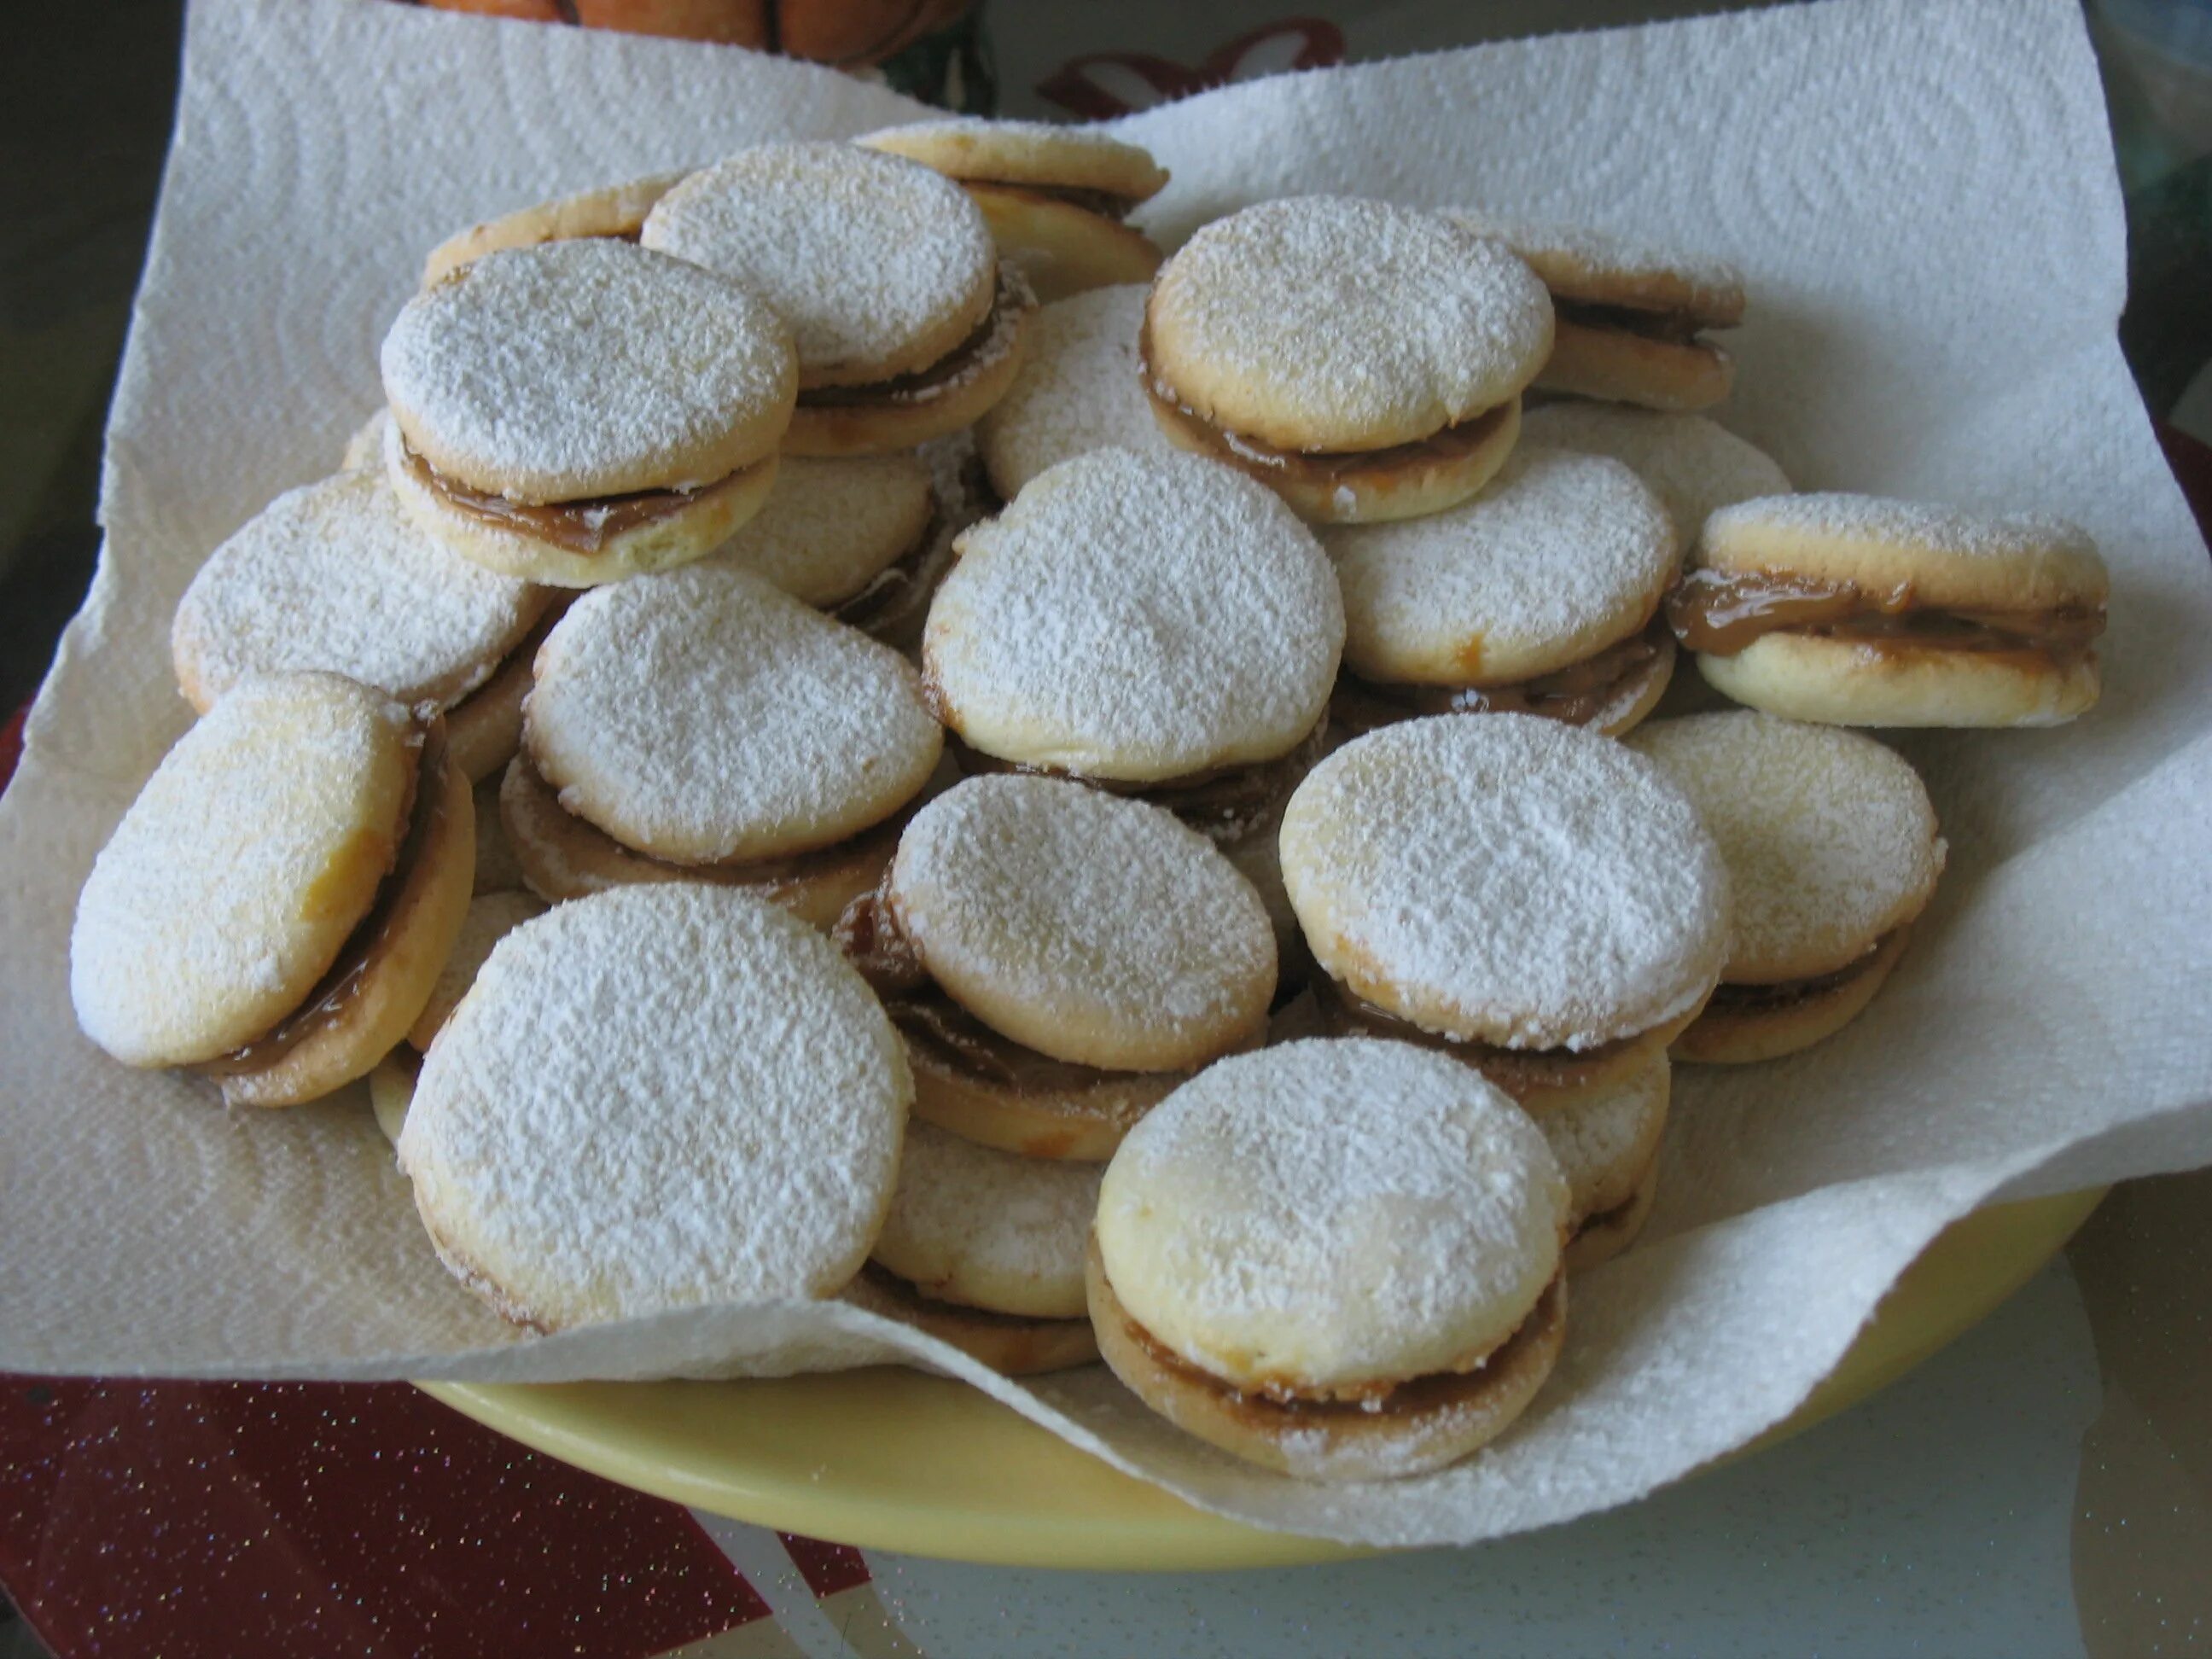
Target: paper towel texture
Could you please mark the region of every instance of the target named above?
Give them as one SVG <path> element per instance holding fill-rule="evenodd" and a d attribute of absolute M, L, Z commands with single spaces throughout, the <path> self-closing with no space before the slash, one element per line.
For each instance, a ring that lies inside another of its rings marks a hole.
<path fill-rule="evenodd" d="M 1522 1425 L 1471 1463 L 1405 1484 L 1324 1491 L 1243 1466 L 1167 1428 L 1097 1369 L 1020 1387 L 982 1376 L 953 1352 L 842 1306 L 722 1310 L 525 1340 L 477 1305 L 438 1267 L 363 1100 L 261 1115 L 225 1112 L 204 1083 L 117 1067 L 77 1035 L 66 994 L 67 925 L 91 857 L 188 714 L 170 679 L 166 632 L 177 597 L 205 554 L 276 492 L 320 475 L 378 397 L 374 348 L 430 245 L 464 224 L 556 191 L 712 158 L 758 137 L 842 136 L 916 116 L 915 105 L 836 74 L 724 50 L 441 15 L 372 0 L 196 0 L 178 131 L 109 433 L 101 572 L 39 702 L 0 830 L 0 1368 L 118 1373 L 540 1380 L 860 1363 L 900 1347 L 971 1379 L 1066 1437 L 1203 1505 L 1261 1524 L 1378 1543 L 1468 1541 L 1622 1503 L 1747 1440 L 1802 1401 L 1923 1244 L 1976 1203 L 2212 1161 L 2212 568 L 2156 447 L 2113 337 L 2124 293 L 2124 227 L 2097 76 L 2076 9 L 2063 0 L 1863 0 L 1488 48 L 1267 81 L 1199 97 L 1117 124 L 1175 173 L 1143 217 L 1170 245 L 1211 216 L 1275 194 L 1334 190 L 1598 227 L 1735 264 L 1753 295 L 1728 424 L 1771 451 L 1798 483 L 2069 515 L 2096 535 L 2114 574 L 2105 702 L 2057 732 L 1913 734 L 1899 744 L 1926 776 L 1953 853 L 1942 887 L 1891 988 L 1841 1036 L 1790 1061 L 1732 1071 L 1681 1068 L 1650 1244 L 1577 1283 L 1563 1366 Z"/>

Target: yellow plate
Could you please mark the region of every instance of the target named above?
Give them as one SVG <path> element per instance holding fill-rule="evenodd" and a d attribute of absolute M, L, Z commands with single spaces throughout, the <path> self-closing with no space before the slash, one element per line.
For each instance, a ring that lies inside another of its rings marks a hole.
<path fill-rule="evenodd" d="M 884 1369 L 773 1381 L 504 1386 L 422 1384 L 444 1403 L 533 1448 L 632 1487 L 744 1522 L 869 1547 L 998 1565 L 1099 1569 L 1200 1569 L 1294 1565 L 1360 1554 L 1340 1545 L 1254 1529 L 1198 1510 L 1080 1452 L 965 1384 L 902 1369 Z M 2061 1248 L 2104 1195 L 2101 1189 L 1991 1207 L 1956 1223 L 1906 1272 L 1838 1369 L 1796 1414 L 1747 1451 L 1802 1430 L 1883 1388 L 1990 1314 Z"/>

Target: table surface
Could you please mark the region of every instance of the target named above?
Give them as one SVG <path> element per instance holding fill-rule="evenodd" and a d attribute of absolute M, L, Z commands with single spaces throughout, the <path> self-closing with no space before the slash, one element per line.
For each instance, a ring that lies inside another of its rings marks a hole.
<path fill-rule="evenodd" d="M 1886 1393 L 1790 1443 L 1607 1516 L 1485 1547 L 1263 1572 L 1133 1577 L 974 1568 L 790 1538 L 643 1498 L 513 1445 L 404 1386 L 222 1385 L 0 1377 L 0 1578 L 26 1617 L 0 1622 L 0 1656 L 224 1654 L 722 1656 L 1579 1652 L 2123 1655 L 2212 1650 L 2212 1192 L 2211 1171 L 2123 1184 L 2060 1258 L 1983 1326 Z M 15 46 L 44 71 L 15 106 L 14 125 L 52 165 L 18 167 L 0 268 L 0 710 L 28 696 L 89 573 L 100 420 L 157 176 L 173 75 L 176 0 L 114 0 L 89 15 L 56 7 Z M 2212 315 L 2200 303 L 2212 265 L 2212 8 L 2107 0 L 2092 9 L 2120 136 L 2139 276 L 2124 337 L 2202 519 L 2212 520 Z M 1221 0 L 1205 9 L 1144 0 L 1109 9 L 1000 5 L 988 14 L 1006 113 L 1061 114 L 1034 88 L 1079 55 L 1141 50 L 1169 63 L 1256 73 L 1321 40 L 1307 19 L 1221 54 L 1222 45 L 1284 18 L 1271 0 Z M 1710 0 L 1404 0 L 1322 8 L 1352 58 L 1717 8 Z M 1147 95 L 1110 64 L 1089 73 L 1108 95 Z M 0 776 L 12 765 L 13 728 L 0 732 Z M 2168 265 L 2160 286 L 2142 279 L 2148 256 Z"/>

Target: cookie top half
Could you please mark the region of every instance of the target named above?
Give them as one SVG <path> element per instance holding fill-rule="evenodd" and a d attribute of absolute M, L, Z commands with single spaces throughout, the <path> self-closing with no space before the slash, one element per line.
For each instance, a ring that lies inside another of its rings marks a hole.
<path fill-rule="evenodd" d="M 1280 448 L 1319 452 L 1368 451 L 1415 441 L 1511 398 L 1540 370 L 1553 340 L 1552 304 L 1541 281 L 1504 246 L 1437 215 L 1364 199 L 1316 196 L 1266 202 L 1206 224 L 1162 268 L 1151 291 L 1146 325 L 1152 370 L 1188 408 L 1214 424 Z"/>
<path fill-rule="evenodd" d="M 982 213 L 955 183 L 913 161 L 846 143 L 811 142 L 758 145 L 690 176 L 656 204 L 643 228 L 642 245 L 733 277 L 767 301 L 788 326 L 797 344 L 801 384 L 809 387 L 871 384 L 923 369 L 948 354 L 983 325 L 996 292 L 998 255 Z"/>
<path fill-rule="evenodd" d="M 598 238 L 495 252 L 460 268 L 409 301 L 382 343 L 381 368 L 388 403 L 408 447 L 437 471 L 471 488 L 531 504 L 712 483 L 774 451 L 789 420 L 798 383 L 790 337 L 773 311 L 747 289 L 699 267 L 617 240 Z"/>
<path fill-rule="evenodd" d="M 1143 387 L 1139 344 L 1146 289 L 1139 284 L 1119 284 L 1085 291 L 1042 307 L 1032 320 L 1024 362 L 1010 391 L 977 424 L 975 438 L 994 488 L 1008 501 L 1049 466 L 1095 449 L 1116 447 L 1157 453 L 1168 448 Z"/>
<path fill-rule="evenodd" d="M 1311 533 L 1271 491 L 1230 470 L 1194 457 L 1104 448 L 1063 463 L 1036 478 L 998 519 L 971 527 L 958 541 L 963 555 L 939 589 L 924 634 L 924 672 L 944 719 L 972 746 L 1003 759 L 1118 781 L 1156 781 L 1283 755 L 1319 721 L 1334 681 L 1344 635 L 1343 607 L 1334 572 Z"/>
<path fill-rule="evenodd" d="M 1140 202 L 1157 193 L 1167 183 L 1168 173 L 1146 149 L 1092 130 L 1054 123 L 955 117 L 878 130 L 854 141 L 864 147 L 906 157 L 953 179 L 1049 188 L 1092 191 L 1129 202 Z"/>

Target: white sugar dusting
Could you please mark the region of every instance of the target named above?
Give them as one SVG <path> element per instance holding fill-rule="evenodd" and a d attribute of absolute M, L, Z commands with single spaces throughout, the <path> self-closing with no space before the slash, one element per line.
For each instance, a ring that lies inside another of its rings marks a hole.
<path fill-rule="evenodd" d="M 1706 525 L 1706 539 L 1712 541 L 1765 528 L 1930 549 L 1963 558 L 1998 562 L 2030 559 L 2051 552 L 2093 560 L 2098 557 L 2094 542 L 2081 526 L 2052 514 L 1991 514 L 1946 505 L 1838 492 L 1802 494 L 1744 501 L 1717 512 Z"/>
<path fill-rule="evenodd" d="M 1660 495 L 1674 518 L 1684 552 L 1693 547 L 1707 516 L 1723 507 L 1757 497 L 1788 494 L 1792 485 L 1778 464 L 1759 448 L 1704 416 L 1650 410 L 1593 401 L 1565 399 L 1528 410 L 1523 416 L 1521 444 L 1549 446 L 1612 457 L 1632 468 Z"/>
<path fill-rule="evenodd" d="M 453 703 L 483 683 L 532 624 L 545 605 L 545 592 L 462 560 L 428 537 L 404 513 L 381 469 L 347 472 L 281 495 L 212 554 L 185 592 L 173 622 L 173 648 L 179 677 L 210 703 L 247 674 L 297 669 L 325 669 L 381 689 L 405 702 Z"/>
<path fill-rule="evenodd" d="M 796 143 L 759 145 L 692 175 L 657 204 L 643 230 L 643 244 L 737 278 L 759 295 L 785 319 L 797 343 L 803 377 L 871 368 L 897 374 L 924 366 L 912 358 L 918 343 L 965 319 L 972 328 L 989 299 L 999 258 L 980 210 L 957 185 L 918 164 L 844 143 Z"/>
<path fill-rule="evenodd" d="M 874 1252 L 877 1259 L 925 1291 L 1006 1312 L 1043 1317 L 1077 1317 L 1084 1313 L 1084 1258 L 1104 1164 L 1032 1158 L 985 1147 L 916 1119 L 909 1124 L 896 1188 Z"/>
<path fill-rule="evenodd" d="M 683 862 L 767 857 L 829 844 L 890 816 L 922 785 L 941 752 L 942 732 L 922 705 L 914 670 L 894 652 L 739 571 L 694 568 L 595 589 L 574 604 L 540 647 L 525 742 L 567 808 L 637 849 Z"/>
<path fill-rule="evenodd" d="M 1106 447 L 1164 453 L 1168 448 L 1143 387 L 1138 342 L 1146 289 L 1131 283 L 1094 289 L 1046 305 L 1034 317 L 1023 364 L 1008 393 L 977 423 L 977 439 L 996 489 L 1008 498 L 1058 462 Z"/>
<path fill-rule="evenodd" d="M 911 1085 L 899 1041 L 872 995 L 826 939 L 763 902 L 728 890 L 675 884 L 630 889 L 563 904 L 503 939 L 427 1057 L 398 1150 L 428 1224 L 511 1305 L 547 1328 L 648 1314 L 663 1309 L 833 1294 L 860 1261 L 893 1187 Z"/>
<path fill-rule="evenodd" d="M 1097 1231 L 1107 1275 L 1123 1306 L 1155 1336 L 1197 1364 L 1230 1379 L 1275 1375 L 1311 1386 L 1422 1375 L 1460 1362 L 1516 1328 L 1554 1273 L 1568 1200 L 1565 1180 L 1535 1123 L 1468 1067 L 1431 1050 L 1369 1038 L 1298 1041 L 1217 1063 L 1153 1109 L 1117 1151 L 1101 1192 Z"/>
<path fill-rule="evenodd" d="M 744 289 L 694 266 L 618 241 L 587 239 L 489 254 L 410 300 L 385 338 L 380 359 L 385 386 L 398 417 L 467 483 L 527 502 L 578 499 L 638 489 L 690 487 L 714 481 L 684 471 L 697 452 L 725 443 L 732 429 L 788 405 L 795 386 L 791 341 L 769 309 Z"/>
<path fill-rule="evenodd" d="M 1449 217 L 1480 234 L 1498 240 L 1530 262 L 1562 289 L 1552 267 L 1561 264 L 1593 280 L 1591 286 L 1601 289 L 1608 278 L 1633 282 L 1671 279 L 1703 294 L 1699 296 L 1722 311 L 1739 311 L 1743 304 L 1742 273 L 1725 261 L 1676 248 L 1660 246 L 1597 228 L 1512 220 L 1468 209 L 1452 212 Z"/>
<path fill-rule="evenodd" d="M 1319 717 L 1333 683 L 1343 639 L 1343 607 L 1334 571 L 1310 531 L 1265 487 L 1197 457 L 1106 449 L 1069 460 L 1038 477 L 1006 512 L 961 538 L 962 556 L 941 586 L 925 631 L 925 659 L 965 737 L 1002 757 L 1100 775 L 1158 779 L 1283 754 L 1307 735 Z"/>
<path fill-rule="evenodd" d="M 1362 969 L 1389 981 L 1460 1035 L 1517 1048 L 1583 1049 L 1652 1029 L 1692 1011 L 1716 980 L 1727 945 L 1728 882 L 1721 855 L 1686 798 L 1655 764 L 1608 738 L 1535 716 L 1501 714 L 1474 718 L 1449 714 L 1398 724 L 1355 740 L 1323 762 L 1301 785 L 1287 809 L 1281 845 L 1288 890 L 1317 952 L 1333 938 Z"/>
<path fill-rule="evenodd" d="M 1629 745 L 1656 761 L 1691 799 L 1728 864 L 1733 899 L 1733 944 L 1724 977 L 1735 981 L 1803 977 L 1839 969 L 1870 949 L 1879 937 L 1918 913 L 1931 894 L 1947 857 L 1928 793 L 1910 763 L 1873 738 L 1840 728 L 1800 724 L 1753 711 L 1728 711 L 1658 722 L 1630 735 Z"/>
<path fill-rule="evenodd" d="M 1590 1203 L 1591 1195 L 1608 1193 L 1637 1176 L 1655 1149 L 1668 1111 L 1670 1083 L 1669 1061 L 1662 1054 L 1642 1070 L 1615 1085 L 1534 1115 L 1567 1180 L 1577 1216 L 1586 1216 L 1599 1206 Z"/>
<path fill-rule="evenodd" d="M 1205 1036 L 1254 1004 L 1255 981 L 1273 979 L 1273 934 L 1258 894 L 1211 842 L 1160 808 L 1054 779 L 1000 775 L 971 778 L 922 807 L 903 832 L 892 876 L 901 915 L 927 964 L 949 977 L 990 980 L 1051 1021 L 1110 1022 L 1115 1028 Z"/>
<path fill-rule="evenodd" d="M 1341 582 L 1347 620 L 1346 660 L 1370 678 L 1449 684 L 1497 684 L 1551 671 L 1615 642 L 1642 627 L 1679 562 L 1672 521 L 1651 490 L 1617 460 L 1522 445 L 1482 495 L 1447 512 L 1394 523 L 1322 531 Z"/>

